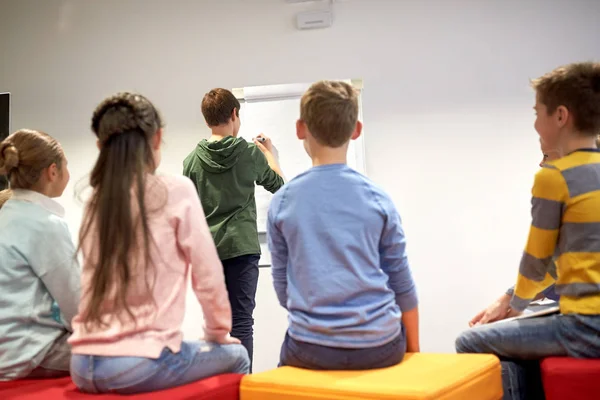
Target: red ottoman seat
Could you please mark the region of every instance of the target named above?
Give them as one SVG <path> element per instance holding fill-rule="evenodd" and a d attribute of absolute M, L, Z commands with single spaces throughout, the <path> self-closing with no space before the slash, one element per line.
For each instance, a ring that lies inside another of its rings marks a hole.
<path fill-rule="evenodd" d="M 546 400 L 566 400 L 570 399 L 585 400 L 596 400 L 600 398 L 600 359 L 580 359 L 556 357 L 543 360 L 541 364 L 541 371 Z"/>
<path fill-rule="evenodd" d="M 162 391 L 135 395 L 124 396 L 113 394 L 86 394 L 79 392 L 70 377 L 56 379 L 34 380 L 25 380 L 6 382 L 0 382 L 0 399 L 5 400 L 75 400 L 79 399 L 86 400 L 114 400 L 118 399 L 149 400 L 239 400 L 239 387 L 243 375 L 237 374 L 227 374 L 213 377 L 186 385 Z"/>

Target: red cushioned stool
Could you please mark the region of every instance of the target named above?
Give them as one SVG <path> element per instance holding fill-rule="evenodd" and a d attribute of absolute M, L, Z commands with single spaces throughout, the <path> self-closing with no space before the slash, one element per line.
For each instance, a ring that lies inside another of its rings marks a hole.
<path fill-rule="evenodd" d="M 186 385 L 162 391 L 135 395 L 124 396 L 112 394 L 84 394 L 79 391 L 69 377 L 59 379 L 25 380 L 6 382 L 0 382 L 0 399 L 5 400 L 63 400 L 67 399 L 98 400 L 114 400 L 118 399 L 149 400 L 239 400 L 239 387 L 243 375 L 237 374 L 226 374 L 213 377 Z"/>
<path fill-rule="evenodd" d="M 544 359 L 541 364 L 541 371 L 546 400 L 567 400 L 571 399 L 584 400 L 596 400 L 600 398 L 600 359 L 589 359 L 559 358 L 558 357 Z"/>

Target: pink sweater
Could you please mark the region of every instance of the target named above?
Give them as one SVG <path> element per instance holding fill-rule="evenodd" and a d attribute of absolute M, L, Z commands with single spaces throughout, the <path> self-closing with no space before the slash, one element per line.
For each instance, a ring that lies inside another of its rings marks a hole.
<path fill-rule="evenodd" d="M 74 333 L 69 340 L 74 354 L 109 356 L 127 356 L 157 358 L 165 347 L 175 353 L 179 352 L 182 339 L 181 327 L 184 316 L 188 277 L 191 269 L 192 288 L 202 307 L 205 323 L 205 340 L 211 341 L 227 335 L 231 329 L 231 311 L 224 280 L 223 270 L 196 191 L 191 181 L 183 177 L 149 176 L 147 190 L 150 229 L 153 240 L 151 255 L 155 280 L 151 281 L 152 293 L 148 292 L 144 276 L 140 275 L 130 288 L 127 302 L 136 319 L 134 323 L 123 310 L 117 316 L 108 301 L 104 305 L 103 321 L 107 323 L 107 327 L 92 327 L 88 330 L 82 320 L 82 314 L 89 300 L 89 291 L 97 254 L 95 250 L 96 237 L 93 233 L 81 244 L 84 259 L 82 275 L 82 299 L 78 314 L 73 320 Z M 106 294 L 108 299 L 114 296 L 114 292 Z"/>

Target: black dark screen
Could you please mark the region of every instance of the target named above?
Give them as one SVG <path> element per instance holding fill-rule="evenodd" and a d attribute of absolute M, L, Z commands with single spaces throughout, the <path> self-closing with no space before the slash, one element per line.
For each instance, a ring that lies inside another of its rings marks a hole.
<path fill-rule="evenodd" d="M 6 93 L 2 93 L 0 96 L 0 141 L 4 140 L 9 134 L 10 126 L 10 94 Z M 7 188 L 7 182 L 6 177 L 0 175 L 0 190 Z"/>

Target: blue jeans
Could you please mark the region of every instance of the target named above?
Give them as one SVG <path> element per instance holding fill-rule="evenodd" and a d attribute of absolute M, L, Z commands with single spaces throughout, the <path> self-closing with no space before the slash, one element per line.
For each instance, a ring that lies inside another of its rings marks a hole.
<path fill-rule="evenodd" d="M 456 341 L 456 349 L 458 353 L 489 353 L 497 355 L 502 363 L 502 377 L 504 393 L 504 399 L 525 400 L 544 399 L 538 362 L 545 357 L 556 356 L 566 356 L 580 358 L 600 358 L 600 315 L 559 314 L 550 316 L 536 318 L 497 322 L 472 328 L 461 334 Z"/>
<path fill-rule="evenodd" d="M 294 340 L 287 333 L 281 351 L 280 366 L 290 366 L 307 369 L 318 370 L 366 370 L 390 367 L 399 363 L 403 360 L 406 350 L 406 343 L 403 329 L 401 334 L 390 342 L 378 347 L 356 349 L 328 347 Z"/>
<path fill-rule="evenodd" d="M 137 357 L 112 357 L 81 355 L 73 354 L 71 362 L 71 375 L 74 382 L 81 391 L 89 393 L 107 393 L 132 394 L 156 391 L 183 385 L 216 375 L 228 373 L 248 373 L 249 367 L 249 360 L 245 348 L 241 345 L 220 345 L 199 341 L 192 342 L 182 342 L 180 353 L 172 353 L 169 349 L 165 348 L 158 359 L 153 359 Z"/>
<path fill-rule="evenodd" d="M 253 313 L 256 304 L 255 300 L 258 282 L 260 255 L 245 255 L 230 259 L 222 260 L 224 271 L 225 279 L 232 311 L 232 327 L 231 336 L 240 340 L 247 351 L 250 359 L 250 372 L 252 372 L 253 348 L 253 323 L 254 325 Z"/>

